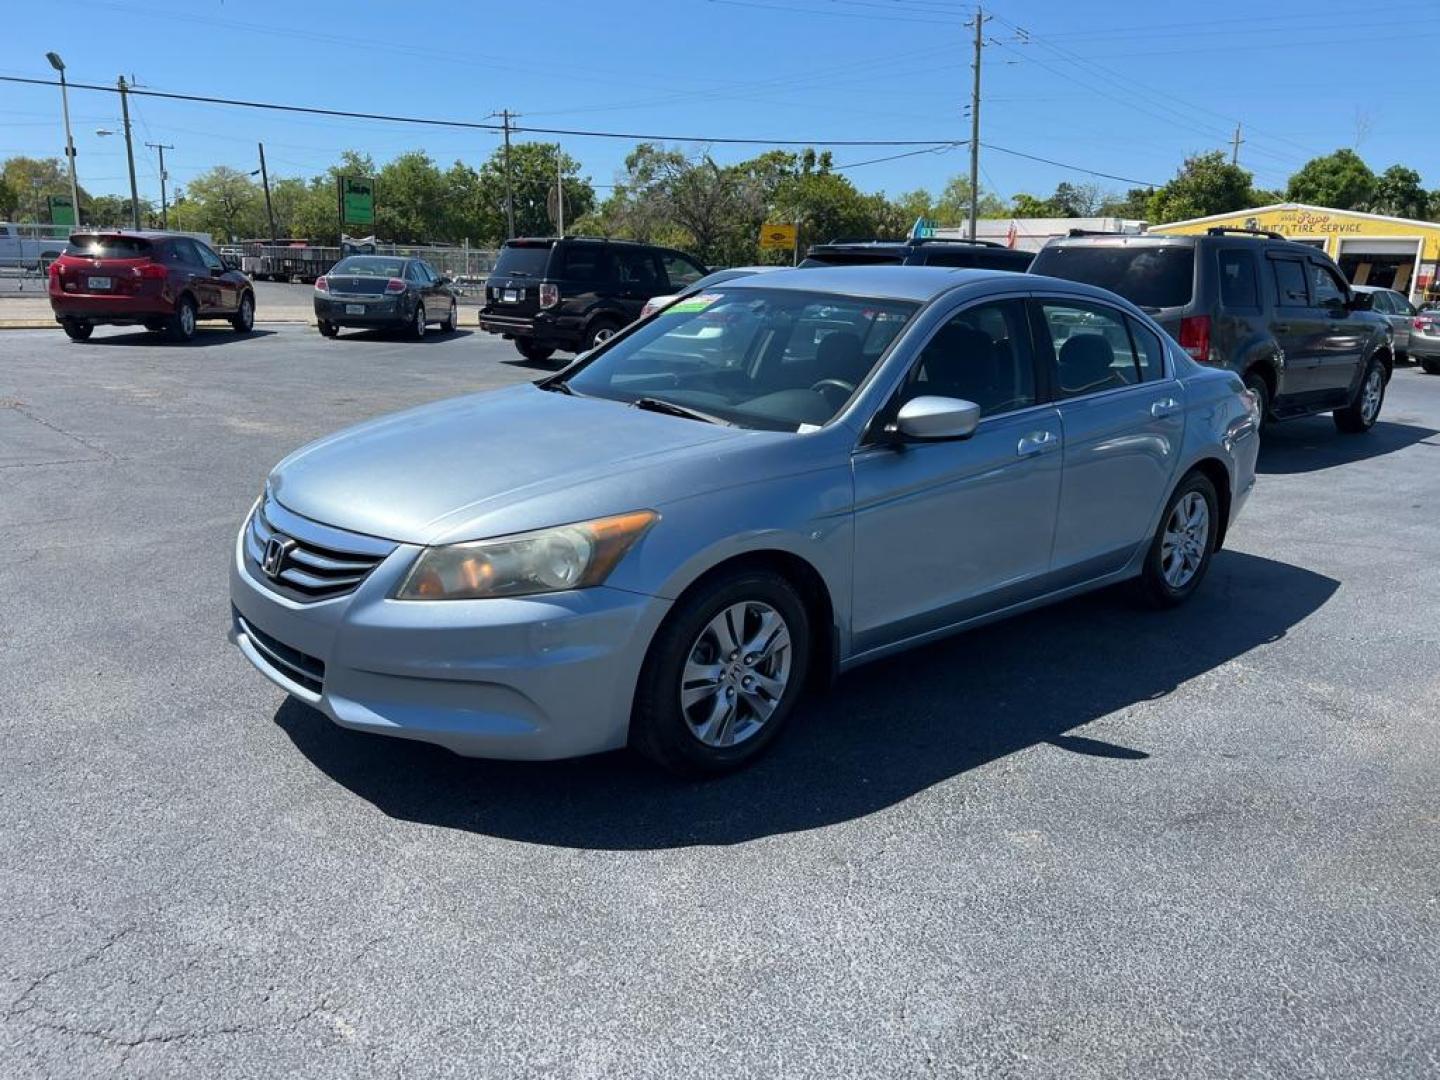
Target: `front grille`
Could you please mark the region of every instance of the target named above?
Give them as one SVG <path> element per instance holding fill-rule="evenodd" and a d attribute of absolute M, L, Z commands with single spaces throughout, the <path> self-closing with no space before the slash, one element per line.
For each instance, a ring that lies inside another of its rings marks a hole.
<path fill-rule="evenodd" d="M 325 671 L 324 662 L 284 643 L 255 627 L 235 610 L 234 617 L 239 628 L 246 636 L 257 651 L 279 674 L 317 695 L 322 694 Z"/>
<path fill-rule="evenodd" d="M 304 603 L 344 596 L 354 591 L 395 546 L 388 542 L 341 532 L 305 521 L 268 500 L 252 514 L 245 535 L 246 567 L 257 580 L 284 596 Z"/>

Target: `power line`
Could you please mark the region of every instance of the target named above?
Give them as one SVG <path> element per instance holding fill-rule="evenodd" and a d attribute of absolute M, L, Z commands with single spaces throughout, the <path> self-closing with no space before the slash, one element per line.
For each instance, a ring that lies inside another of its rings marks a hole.
<path fill-rule="evenodd" d="M 1081 173 L 1134 185 L 1153 188 L 1165 186 L 1152 182 L 1108 173 L 1054 160 L 986 142 L 982 142 L 982 146 L 987 149 Z"/>

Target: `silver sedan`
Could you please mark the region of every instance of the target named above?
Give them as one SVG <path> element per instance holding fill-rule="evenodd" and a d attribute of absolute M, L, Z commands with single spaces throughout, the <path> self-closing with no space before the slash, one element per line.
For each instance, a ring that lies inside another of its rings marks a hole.
<path fill-rule="evenodd" d="M 887 654 L 1089 590 L 1126 581 L 1146 604 L 1178 605 L 1194 593 L 1254 484 L 1258 413 L 1236 374 L 1198 367 L 1140 310 L 1101 289 L 1041 277 L 914 267 L 786 270 L 737 280 L 682 299 L 542 382 L 453 399 L 367 423 L 301 448 L 277 466 L 235 541 L 231 579 L 232 638 L 252 664 L 279 686 L 348 728 L 429 741 L 467 755 L 548 760 L 630 746 L 682 774 L 720 773 L 749 761 L 777 737 L 806 689 Z"/>

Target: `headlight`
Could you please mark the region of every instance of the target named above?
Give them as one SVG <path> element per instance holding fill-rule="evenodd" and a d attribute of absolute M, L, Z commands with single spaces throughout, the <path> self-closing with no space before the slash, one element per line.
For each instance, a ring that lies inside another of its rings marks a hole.
<path fill-rule="evenodd" d="M 620 515 L 487 540 L 428 548 L 421 553 L 394 597 L 403 600 L 479 599 L 537 594 L 589 587 L 601 584 L 625 554 L 660 517 L 652 511 L 637 511 Z"/>

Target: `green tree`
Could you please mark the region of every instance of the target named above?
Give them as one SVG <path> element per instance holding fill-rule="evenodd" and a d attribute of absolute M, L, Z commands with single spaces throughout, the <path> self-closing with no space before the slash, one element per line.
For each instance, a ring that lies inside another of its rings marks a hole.
<path fill-rule="evenodd" d="M 1331 154 L 1312 159 L 1290 178 L 1287 187 L 1288 200 L 1343 210 L 1365 209 L 1376 197 L 1377 179 L 1366 163 L 1352 149 L 1342 148 Z"/>
<path fill-rule="evenodd" d="M 522 236 L 550 236 L 557 232 L 548 212 L 548 197 L 556 182 L 557 156 L 563 177 L 567 232 L 577 231 L 574 223 L 591 213 L 595 206 L 594 189 L 589 179 L 581 176 L 581 164 L 554 143 L 526 142 L 512 144 L 510 158 L 516 234 Z M 478 171 L 476 217 L 474 221 L 474 234 L 487 241 L 499 241 L 506 236 L 505 198 L 506 184 L 505 155 L 502 147 L 496 149 Z"/>
<path fill-rule="evenodd" d="M 19 216 L 17 212 L 18 196 L 16 191 L 3 176 L 0 176 L 0 219 L 13 220 Z"/>
<path fill-rule="evenodd" d="M 1252 174 L 1227 161 L 1224 152 L 1214 151 L 1187 157 L 1174 179 L 1151 195 L 1148 204 L 1146 217 L 1151 223 L 1159 224 L 1224 213 L 1252 206 Z"/>
<path fill-rule="evenodd" d="M 198 175 L 182 190 L 177 192 L 171 215 L 171 226 L 187 231 L 204 231 L 221 242 L 268 235 L 262 192 L 259 185 L 247 174 L 222 164 Z"/>
<path fill-rule="evenodd" d="M 955 176 L 948 181 L 934 207 L 934 219 L 941 227 L 958 227 L 969 222 L 971 188 L 968 178 L 964 176 Z M 982 189 L 978 201 L 977 212 L 979 218 L 995 218 L 1009 216 L 1008 208 L 999 197 Z"/>
<path fill-rule="evenodd" d="M 30 222 L 49 222 L 49 196 L 69 195 L 70 190 L 68 169 L 60 158 L 35 158 L 16 156 L 6 160 L 0 168 L 0 184 L 10 193 L 5 201 L 11 204 L 8 216 L 17 221 Z M 89 196 L 82 187 L 79 192 L 82 208 Z"/>
<path fill-rule="evenodd" d="M 1397 164 L 1389 167 L 1377 178 L 1374 196 L 1368 208 L 1373 212 L 1416 219 L 1425 218 L 1430 201 L 1422 186 L 1419 173 L 1412 169 Z"/>
<path fill-rule="evenodd" d="M 400 155 L 381 168 L 376 179 L 375 230 L 378 237 L 401 243 L 421 243 L 447 240 L 444 229 L 447 210 L 445 177 L 429 156 L 418 150 Z"/>
<path fill-rule="evenodd" d="M 1063 216 L 1057 212 L 1055 205 L 1049 199 L 1039 199 L 1026 193 L 1018 193 L 1011 202 L 1010 215 L 1017 218 L 1047 218 Z"/>
<path fill-rule="evenodd" d="M 1136 187 L 1128 190 L 1124 196 L 1112 195 L 1101 204 L 1098 211 L 1099 215 L 1134 220 L 1143 220 L 1147 218 L 1149 202 L 1154 190 L 1144 187 Z"/>

